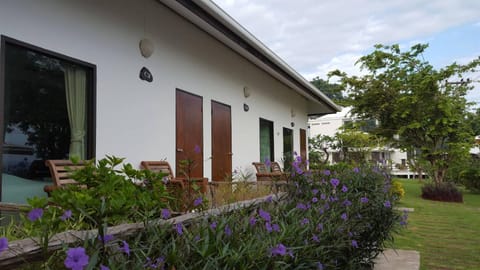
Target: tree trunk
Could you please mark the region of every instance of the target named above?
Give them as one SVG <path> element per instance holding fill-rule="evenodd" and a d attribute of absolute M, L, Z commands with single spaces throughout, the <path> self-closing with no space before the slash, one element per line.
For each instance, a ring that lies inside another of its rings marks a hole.
<path fill-rule="evenodd" d="M 322 150 L 325 152 L 326 156 L 326 157 L 323 163 L 326 164 L 328 163 L 329 157 L 329 152 L 326 150 L 329 148 L 323 148 Z"/>

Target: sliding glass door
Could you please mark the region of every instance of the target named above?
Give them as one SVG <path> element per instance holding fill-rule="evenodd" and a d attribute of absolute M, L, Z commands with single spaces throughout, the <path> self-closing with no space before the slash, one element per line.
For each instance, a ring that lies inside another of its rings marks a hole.
<path fill-rule="evenodd" d="M 93 71 L 91 67 L 76 63 L 46 52 L 8 40 L 2 39 L 3 61 L 3 83 L 2 126 L 3 130 L 2 139 L 2 178 L 2 189 L 1 198 L 3 202 L 26 203 L 26 198 L 34 196 L 44 196 L 43 187 L 50 182 L 49 172 L 45 165 L 45 159 L 67 159 L 74 156 L 81 159 L 89 157 L 89 147 L 93 126 L 90 122 L 93 116 L 92 108 L 93 88 Z"/>

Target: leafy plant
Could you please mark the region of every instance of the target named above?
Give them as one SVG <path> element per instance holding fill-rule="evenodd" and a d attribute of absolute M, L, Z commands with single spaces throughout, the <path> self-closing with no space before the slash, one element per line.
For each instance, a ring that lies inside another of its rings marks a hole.
<path fill-rule="evenodd" d="M 401 182 L 397 180 L 393 180 L 392 182 L 392 186 L 390 190 L 390 193 L 392 197 L 396 200 L 399 200 L 403 198 L 405 194 L 405 191 L 403 187 Z"/>
<path fill-rule="evenodd" d="M 425 183 L 422 189 L 421 197 L 425 199 L 441 201 L 450 202 L 463 202 L 463 195 L 454 184 L 449 182 L 445 182 L 438 184 L 433 183 Z"/>

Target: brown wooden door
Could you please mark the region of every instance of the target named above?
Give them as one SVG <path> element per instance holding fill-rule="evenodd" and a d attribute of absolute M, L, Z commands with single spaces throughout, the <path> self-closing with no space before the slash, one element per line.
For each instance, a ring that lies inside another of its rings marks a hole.
<path fill-rule="evenodd" d="M 302 129 L 300 129 L 300 155 L 301 157 L 303 162 L 305 162 L 307 159 L 307 149 L 306 134 L 306 130 Z"/>
<path fill-rule="evenodd" d="M 203 100 L 201 96 L 194 95 L 177 89 L 176 94 L 176 167 L 175 172 L 178 177 L 183 177 L 187 173 L 191 177 L 203 177 Z M 190 161 L 189 166 L 185 166 L 184 164 L 186 160 Z"/>
<path fill-rule="evenodd" d="M 213 101 L 211 102 L 212 111 L 212 181 L 224 181 L 226 176 L 231 176 L 232 172 L 232 154 L 231 131 L 231 110 L 230 106 Z"/>

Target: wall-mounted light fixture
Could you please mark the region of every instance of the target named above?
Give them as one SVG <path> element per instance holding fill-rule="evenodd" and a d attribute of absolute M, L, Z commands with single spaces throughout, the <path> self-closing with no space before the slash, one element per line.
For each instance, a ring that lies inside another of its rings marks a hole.
<path fill-rule="evenodd" d="M 246 85 L 243 89 L 245 99 L 246 98 L 247 98 L 251 95 L 251 91 L 250 90 Z"/>
<path fill-rule="evenodd" d="M 149 39 L 147 38 L 145 38 L 140 41 L 139 46 L 141 54 L 143 57 L 148 58 L 152 55 L 155 49 L 153 42 Z"/>
<path fill-rule="evenodd" d="M 244 111 L 247 112 L 249 111 L 249 106 L 245 103 L 244 102 L 243 107 Z"/>

